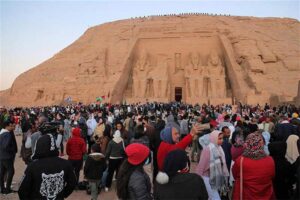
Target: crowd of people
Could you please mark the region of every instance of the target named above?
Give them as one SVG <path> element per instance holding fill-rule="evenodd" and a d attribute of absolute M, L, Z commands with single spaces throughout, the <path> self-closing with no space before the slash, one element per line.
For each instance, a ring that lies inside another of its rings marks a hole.
<path fill-rule="evenodd" d="M 300 161 L 300 120 L 299 116 L 300 108 L 292 105 L 283 105 L 272 108 L 269 104 L 252 106 L 240 104 L 236 105 L 190 105 L 177 102 L 165 103 L 142 103 L 126 105 L 96 104 L 84 105 L 80 103 L 75 105 L 23 108 L 0 108 L 0 187 L 2 195 L 12 193 L 11 185 L 14 174 L 14 163 L 18 149 L 15 135 L 23 135 L 20 150 L 20 156 L 27 166 L 17 192 L 20 199 L 65 199 L 75 190 L 82 189 L 87 182 L 86 189 L 92 200 L 101 199 L 100 191 L 115 191 L 119 199 L 287 199 L 299 199 Z M 85 182 L 80 179 L 81 170 L 83 171 Z M 149 173 L 145 168 L 151 169 Z"/>

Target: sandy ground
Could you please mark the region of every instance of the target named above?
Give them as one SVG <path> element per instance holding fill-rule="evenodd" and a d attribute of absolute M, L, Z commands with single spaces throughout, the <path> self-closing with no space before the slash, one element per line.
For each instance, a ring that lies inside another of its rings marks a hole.
<path fill-rule="evenodd" d="M 14 163 L 15 170 L 15 174 L 13 178 L 13 185 L 12 183 L 13 190 L 17 190 L 19 186 L 18 186 L 21 179 L 25 170 L 26 166 L 22 160 L 19 156 L 20 149 L 21 145 L 21 136 L 16 136 L 19 151 L 16 157 L 15 164 Z M 99 200 L 116 200 L 118 199 L 116 195 L 115 188 L 115 186 L 116 182 L 114 180 L 111 188 L 110 191 L 106 192 L 103 189 L 98 197 Z M 86 200 L 91 199 L 91 196 L 86 194 L 86 191 L 79 190 L 77 191 L 73 191 L 73 193 L 66 199 L 71 200 Z M 0 199 L 3 200 L 15 200 L 19 199 L 17 193 L 12 193 L 14 194 L 4 195 L 0 194 Z M 152 176 L 152 171 L 150 166 L 146 166 L 145 169 L 151 178 Z M 194 171 L 195 163 L 192 163 L 192 170 L 190 171 Z M 80 180 L 83 180 L 83 175 L 81 170 Z M 62 157 L 66 159 L 67 159 L 67 156 Z M 188 150 L 190 150 L 189 147 Z"/>

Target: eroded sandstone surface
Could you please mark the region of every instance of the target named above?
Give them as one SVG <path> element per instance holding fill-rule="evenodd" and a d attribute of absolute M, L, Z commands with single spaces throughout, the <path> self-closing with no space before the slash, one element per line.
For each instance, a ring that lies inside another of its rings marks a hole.
<path fill-rule="evenodd" d="M 96 26 L 89 29 L 77 40 L 48 60 L 18 76 L 10 89 L 0 92 L 0 104 L 14 106 L 26 106 L 60 104 L 68 97 L 75 101 L 86 103 L 94 102 L 97 96 L 106 96 L 105 101 L 110 103 L 157 101 L 165 102 L 179 100 L 189 103 L 233 103 L 239 101 L 250 104 L 287 102 L 298 99 L 298 82 L 300 78 L 300 22 L 294 19 L 284 18 L 260 18 L 250 17 L 216 16 L 194 14 L 190 15 L 155 16 L 117 21 Z"/>

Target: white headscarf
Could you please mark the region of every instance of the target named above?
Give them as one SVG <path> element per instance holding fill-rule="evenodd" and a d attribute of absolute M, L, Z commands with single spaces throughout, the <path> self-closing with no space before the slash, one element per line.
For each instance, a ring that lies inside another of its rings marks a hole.
<path fill-rule="evenodd" d="M 113 141 L 116 141 L 114 142 L 119 143 L 123 140 L 121 136 L 121 132 L 118 130 L 116 130 L 113 136 Z"/>
<path fill-rule="evenodd" d="M 287 148 L 285 158 L 292 164 L 296 161 L 299 156 L 299 150 L 298 152 L 297 142 L 299 138 L 297 135 L 290 135 L 287 140 L 286 142 L 287 144 Z"/>

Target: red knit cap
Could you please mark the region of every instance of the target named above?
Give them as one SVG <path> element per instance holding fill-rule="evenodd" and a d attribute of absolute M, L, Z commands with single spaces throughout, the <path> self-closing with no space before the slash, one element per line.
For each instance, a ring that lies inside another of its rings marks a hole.
<path fill-rule="evenodd" d="M 133 143 L 133 144 L 128 145 L 125 150 L 126 153 L 128 158 L 128 162 L 133 165 L 138 165 L 145 161 L 148 156 L 150 151 L 148 147 L 142 144 L 137 143 Z"/>

